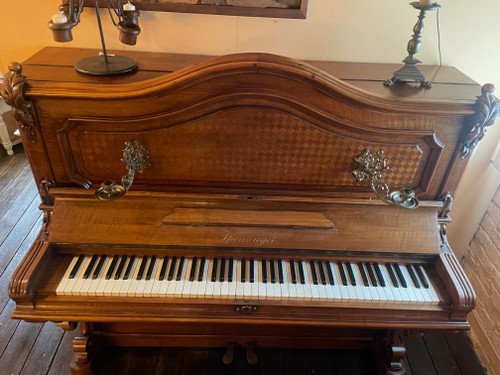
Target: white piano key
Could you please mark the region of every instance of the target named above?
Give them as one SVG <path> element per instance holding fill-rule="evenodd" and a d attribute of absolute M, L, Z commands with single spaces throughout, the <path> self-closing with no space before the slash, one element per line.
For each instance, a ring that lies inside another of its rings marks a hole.
<path fill-rule="evenodd" d="M 128 283 L 128 289 L 127 287 L 126 295 L 130 297 L 134 297 L 135 295 L 135 291 L 137 287 L 138 283 L 137 277 L 143 257 L 139 257 L 137 258 L 136 258 L 134 267 L 133 272 L 131 272 L 130 276 L 127 281 L 126 279 L 122 285 L 122 290 Z"/>
<path fill-rule="evenodd" d="M 151 297 L 159 297 L 160 295 L 160 290 L 162 281 L 158 279 L 160 279 L 160 277 L 161 269 L 166 258 L 162 257 L 158 257 L 156 263 L 155 269 L 153 273 L 153 275 L 151 279 L 151 283 L 149 288 Z"/>
<path fill-rule="evenodd" d="M 85 280 L 83 276 L 91 260 L 91 256 L 86 256 L 83 261 L 79 269 L 74 278 L 67 285 L 69 292 L 70 295 L 79 295 L 80 290 Z"/>
<path fill-rule="evenodd" d="M 106 276 L 111 266 L 113 260 L 113 256 L 109 256 L 106 258 L 106 262 L 103 266 L 103 271 L 99 278 L 99 282 L 96 289 L 95 294 L 97 296 L 104 296 L 106 287 L 112 288 L 112 284 L 113 281 L 114 281 L 112 277 L 110 279 L 106 279 Z M 118 266 L 118 264 L 115 264 L 114 271 Z M 119 261 L 119 257 L 117 261 L 116 263 L 120 262 Z M 109 287 L 107 284 L 111 284 Z"/>
<path fill-rule="evenodd" d="M 217 258 L 217 268 L 215 274 L 215 280 L 216 281 L 212 282 L 213 286 L 212 295 L 213 298 L 220 298 L 221 290 L 221 283 L 219 277 L 220 272 L 221 268 L 221 258 Z M 213 274 L 212 277 L 213 279 Z"/>
<path fill-rule="evenodd" d="M 402 272 L 407 280 L 408 289 L 411 290 L 412 294 L 415 298 L 415 302 L 424 303 L 426 303 L 421 291 L 420 292 L 420 288 L 416 288 L 416 287 L 406 266 L 407 265 L 404 265 L 400 266 Z"/>
<path fill-rule="evenodd" d="M 232 280 L 233 281 L 229 282 L 228 289 L 228 299 L 232 300 L 236 299 L 237 277 L 237 265 L 238 261 L 237 259 L 233 259 L 233 263 L 232 268 L 233 271 L 232 276 Z"/>
<path fill-rule="evenodd" d="M 311 264 L 308 260 L 308 262 L 303 262 L 304 268 L 304 273 L 306 280 L 306 282 L 309 286 L 309 288 L 311 292 L 311 299 L 314 301 L 318 301 L 320 298 L 319 288 L 318 284 L 314 284 L 312 273 Z"/>
<path fill-rule="evenodd" d="M 363 267 L 364 270 L 366 275 L 366 269 L 365 269 L 363 264 L 352 264 L 353 268 L 353 271 L 355 271 L 355 275 L 357 280 L 357 282 L 360 286 L 361 292 L 363 293 L 364 301 L 365 302 L 369 303 L 373 303 L 374 301 L 370 292 L 369 286 L 370 285 L 366 286 L 365 286 L 359 267 Z M 365 276 L 368 278 L 368 275 Z"/>
<path fill-rule="evenodd" d="M 180 260 L 179 263 L 179 267 L 182 267 L 181 271 L 180 278 L 181 279 L 177 280 L 177 272 L 176 275 L 176 285 L 174 293 L 174 297 L 179 298 L 183 297 L 183 291 L 186 281 L 186 280 L 189 276 L 188 275 L 188 265 L 189 263 L 187 258 L 184 258 L 184 261 Z"/>
<path fill-rule="evenodd" d="M 287 262 L 280 260 L 282 270 L 283 274 L 283 283 L 280 283 L 281 295 L 282 300 L 288 300 L 290 299 L 289 288 L 288 275 L 286 266 Z"/>
<path fill-rule="evenodd" d="M 364 296 L 360 282 L 356 275 L 353 264 L 349 264 L 345 263 L 344 264 L 347 276 L 347 280 L 348 278 L 350 285 L 350 290 L 351 288 L 354 292 L 355 296 L 355 301 L 359 302 L 363 302 L 364 300 Z M 353 276 L 354 276 L 354 284 L 352 283 L 348 269 L 349 267 L 351 268 Z"/>
<path fill-rule="evenodd" d="M 252 285 L 250 282 L 250 276 L 251 278 L 250 271 L 250 259 L 246 259 L 245 270 L 246 279 L 245 277 L 245 283 L 243 283 L 243 298 L 246 300 L 251 298 L 252 296 Z M 255 263 L 254 266 L 255 268 Z"/>
<path fill-rule="evenodd" d="M 392 293 L 394 297 L 396 303 L 400 304 L 403 303 L 403 298 L 401 294 L 400 289 L 402 287 L 396 287 L 391 279 L 389 271 L 386 265 L 380 265 L 380 268 L 384 277 L 385 277 L 386 283 L 389 289 Z"/>
<path fill-rule="evenodd" d="M 155 281 L 154 289 L 158 288 L 158 296 L 162 297 L 166 297 L 167 295 L 169 283 L 168 276 L 169 272 L 172 262 L 172 257 L 168 257 L 168 260 L 166 257 L 164 261 L 166 264 L 165 272 L 163 280 L 161 280 L 157 287 Z"/>
<path fill-rule="evenodd" d="M 304 261 L 301 260 L 296 262 L 299 264 L 297 265 L 302 264 L 302 268 L 303 270 L 305 283 L 301 284 L 303 288 L 304 292 L 304 296 L 302 298 L 305 300 L 312 300 L 313 296 L 313 294 L 309 280 L 309 275 L 307 265 L 308 264 Z M 300 279 L 300 275 L 298 274 L 299 279 Z"/>
<path fill-rule="evenodd" d="M 364 265 L 365 267 L 365 271 L 367 275 L 369 285 L 368 289 L 372 298 L 372 302 L 375 303 L 379 303 L 383 302 L 383 300 L 380 295 L 383 292 L 379 291 L 380 286 L 377 282 L 377 286 L 375 286 L 371 278 L 369 272 L 368 267 L 365 263 Z M 372 269 L 372 270 L 375 275 L 375 270 Z"/>
<path fill-rule="evenodd" d="M 229 258 L 224 258 L 224 271 L 223 280 L 225 280 L 221 282 L 220 291 L 220 298 L 225 299 L 227 299 L 229 294 L 229 284 L 228 280 L 229 268 Z"/>
<path fill-rule="evenodd" d="M 146 261 L 146 263 L 144 267 L 142 276 L 140 280 L 137 280 L 137 286 L 135 290 L 135 296 L 137 297 L 141 297 L 143 296 L 147 280 L 146 281 L 146 276 L 152 257 L 148 257 Z M 141 262 L 142 264 L 142 259 Z"/>
<path fill-rule="evenodd" d="M 377 292 L 379 299 L 380 303 L 388 301 L 389 299 L 386 292 L 386 287 L 383 287 L 379 279 L 378 278 L 378 274 L 377 274 L 375 265 L 372 262 L 371 265 L 375 277 L 378 282 L 376 287 L 375 288 Z"/>
<path fill-rule="evenodd" d="M 349 293 L 348 286 L 344 285 L 342 282 L 342 280 L 340 272 L 339 265 L 337 262 L 333 262 L 332 264 L 331 262 L 333 269 L 334 269 L 336 278 L 338 281 L 337 285 L 338 285 L 339 290 L 341 298 L 341 301 L 346 301 L 344 302 L 352 301 L 352 300 L 354 296 L 351 296 L 352 293 Z"/>
<path fill-rule="evenodd" d="M 208 268 L 209 260 L 205 258 L 204 257 L 205 261 L 203 262 L 203 258 L 201 259 L 200 260 L 200 267 L 201 269 L 203 263 L 203 272 L 202 279 L 203 280 L 199 281 L 198 282 L 197 286 L 198 285 L 196 293 L 196 298 L 201 299 L 205 298 L 205 293 L 208 276 Z M 199 276 L 198 274 L 197 277 Z"/>
<path fill-rule="evenodd" d="M 107 256 L 109 257 L 106 257 L 96 278 L 94 278 L 92 274 L 92 280 L 89 286 L 87 295 L 92 296 L 98 296 L 97 290 L 99 286 L 105 278 L 106 272 L 108 265 L 111 263 L 112 257 Z M 101 256 L 98 262 L 99 263 L 101 258 Z"/>
<path fill-rule="evenodd" d="M 112 277 L 114 281 L 113 283 L 107 285 L 104 291 L 104 296 L 119 296 L 120 294 L 121 287 L 124 281 L 123 278 L 127 268 L 128 264 L 132 261 L 132 257 L 125 257 L 125 261 L 121 270 L 119 269 L 123 259 L 123 255 L 119 260 L 115 271 Z"/>
<path fill-rule="evenodd" d="M 379 263 L 379 268 L 381 273 L 382 279 L 384 282 L 385 286 L 380 288 L 384 290 L 385 300 L 389 302 L 396 303 L 397 303 L 396 297 L 395 297 L 393 292 L 392 289 L 390 281 L 388 279 L 387 271 L 384 265 L 380 264 Z"/>
<path fill-rule="evenodd" d="M 160 263 L 161 258 L 154 258 L 156 259 L 152 270 L 151 276 L 149 280 L 147 278 L 147 274 L 151 265 L 153 258 L 151 258 L 148 263 L 147 267 L 145 271 L 144 280 L 144 286 L 142 289 L 142 294 L 139 296 L 146 297 L 152 297 L 152 291 L 154 284 L 156 273 L 159 267 L 158 266 Z"/>
<path fill-rule="evenodd" d="M 298 295 L 297 284 L 297 280 L 296 283 L 293 283 L 292 278 L 292 272 L 290 262 L 290 260 L 287 260 L 284 262 L 286 266 L 287 280 L 288 285 L 289 297 L 292 300 L 296 300 L 300 297 Z"/>
<path fill-rule="evenodd" d="M 253 260 L 254 266 L 254 276 L 253 274 L 254 282 L 249 284 L 251 284 L 251 293 L 250 295 L 252 300 L 258 300 L 259 296 L 259 271 L 258 262 L 255 260 Z"/>
<path fill-rule="evenodd" d="M 336 270 L 336 263 L 328 261 L 327 263 L 326 261 L 326 265 L 330 268 L 332 276 L 334 280 L 334 284 L 333 285 L 329 284 L 329 288 L 333 294 L 333 299 L 336 301 L 342 301 L 342 296 L 339 285 L 340 285 L 340 281 L 338 277 L 338 274 Z"/>
<path fill-rule="evenodd" d="M 322 267 L 325 277 L 326 281 L 326 284 L 322 285 L 321 286 L 325 294 L 325 301 L 332 301 L 334 298 L 332 286 L 329 279 L 327 267 L 329 267 L 329 265 L 328 261 L 322 261 L 320 265 L 318 262 L 318 270 L 320 266 L 321 267 Z"/>
<path fill-rule="evenodd" d="M 186 270 L 186 276 L 183 290 L 182 294 L 184 298 L 192 298 L 196 294 L 197 284 L 197 279 L 199 268 L 200 259 L 196 258 L 196 264 L 194 258 L 188 258 L 188 267 Z M 191 282 L 191 272 L 194 265 L 193 275 L 193 279 Z"/>
<path fill-rule="evenodd" d="M 235 299 L 240 300 L 244 298 L 244 286 L 241 279 L 242 269 L 243 264 L 242 263 L 242 259 L 235 259 L 236 265 L 236 275 L 234 275 L 236 279 L 235 294 Z"/>
<path fill-rule="evenodd" d="M 255 260 L 256 264 L 255 264 L 258 268 L 258 296 L 259 300 L 266 300 L 267 298 L 267 290 L 266 285 L 263 281 L 262 264 L 262 260 Z"/>
<path fill-rule="evenodd" d="M 79 256 L 74 256 L 71 261 L 63 276 L 58 285 L 56 288 L 56 295 L 64 295 L 69 294 L 66 287 L 70 279 L 70 274 L 71 272 L 78 260 Z"/>
<path fill-rule="evenodd" d="M 205 297 L 210 299 L 213 298 L 214 284 L 212 280 L 213 262 L 215 261 L 212 259 L 207 259 L 208 272 L 207 276 L 207 280 L 205 290 Z"/>
<path fill-rule="evenodd" d="M 439 304 L 440 300 L 434 287 L 424 267 L 420 265 L 418 265 L 427 282 L 429 286 L 428 290 L 430 294 L 432 301 L 433 304 Z"/>
<path fill-rule="evenodd" d="M 279 275 L 277 261 L 276 259 L 273 259 L 273 263 L 269 262 L 268 261 L 269 267 L 269 272 L 270 270 L 268 282 L 270 282 L 270 284 L 272 299 L 276 300 L 280 300 L 281 298 L 281 288 L 279 282 Z M 271 268 L 273 268 L 274 276 L 274 283 L 272 282 L 271 273 Z"/>

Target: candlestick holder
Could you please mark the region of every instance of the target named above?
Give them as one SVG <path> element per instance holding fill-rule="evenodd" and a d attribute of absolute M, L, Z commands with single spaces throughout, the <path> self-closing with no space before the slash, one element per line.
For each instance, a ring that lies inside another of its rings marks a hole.
<path fill-rule="evenodd" d="M 428 88 L 432 87 L 432 83 L 425 80 L 426 79 L 415 64 L 423 62 L 413 57 L 420 50 L 421 44 L 420 38 L 424 28 L 424 21 L 427 11 L 431 11 L 440 8 L 439 4 L 435 3 L 428 5 L 422 5 L 418 2 L 409 3 L 415 8 L 420 10 L 418 20 L 413 29 L 414 35 L 413 33 L 412 38 L 408 43 L 407 50 L 409 54 L 403 61 L 404 65 L 400 70 L 396 71 L 391 79 L 385 81 L 383 85 L 390 86 L 397 82 L 412 83 L 410 82 L 418 83 L 423 87 Z"/>
<path fill-rule="evenodd" d="M 85 58 L 79 61 L 75 65 L 75 69 L 82 73 L 92 75 L 114 75 L 128 73 L 138 68 L 137 62 L 133 59 L 129 57 L 120 55 L 110 55 L 107 53 L 101 21 L 98 0 L 95 0 L 95 5 L 97 21 L 102 48 L 102 54 Z M 119 31 L 119 41 L 128 45 L 135 45 L 141 30 L 138 24 L 139 13 L 130 2 L 122 6 L 121 0 L 116 0 L 116 7 L 111 0 L 107 0 L 107 6 L 112 22 Z M 72 40 L 72 29 L 79 24 L 81 14 L 84 9 L 84 0 L 63 0 L 63 4 L 59 7 L 60 13 L 53 16 L 49 23 L 49 27 L 53 33 L 53 37 L 56 42 L 68 42 Z"/>

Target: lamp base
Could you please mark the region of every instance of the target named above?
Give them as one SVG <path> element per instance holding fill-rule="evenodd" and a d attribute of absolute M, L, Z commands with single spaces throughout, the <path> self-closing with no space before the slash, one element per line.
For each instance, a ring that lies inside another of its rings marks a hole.
<path fill-rule="evenodd" d="M 415 64 L 422 62 L 416 59 L 407 57 L 403 62 L 406 64 L 403 67 L 394 73 L 394 76 L 390 79 L 384 82 L 384 86 L 391 86 L 397 82 L 411 83 L 411 82 L 420 84 L 420 86 L 427 88 L 432 88 L 432 83 L 425 80 L 425 78 L 421 72 Z"/>
<path fill-rule="evenodd" d="M 137 62 L 130 57 L 118 55 L 107 55 L 108 61 L 107 63 L 103 54 L 98 56 L 93 56 L 82 59 L 75 64 L 75 68 L 78 72 L 91 75 L 100 76 L 125 74 L 133 71 L 138 68 Z"/>

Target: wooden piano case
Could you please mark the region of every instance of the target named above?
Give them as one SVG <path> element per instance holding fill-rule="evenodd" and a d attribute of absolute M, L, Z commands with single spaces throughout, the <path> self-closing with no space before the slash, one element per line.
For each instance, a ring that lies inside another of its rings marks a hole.
<path fill-rule="evenodd" d="M 74 72 L 74 62 L 97 51 L 73 49 L 46 48 L 21 65 L 12 63 L 1 92 L 8 104 L 13 105 L 40 194 L 45 217 L 41 233 L 12 277 L 8 293 L 17 302 L 13 317 L 30 321 L 55 321 L 68 330 L 80 321 L 83 334 L 74 341 L 73 374 L 91 374 L 91 355 L 96 342 L 114 345 L 216 346 L 247 345 L 283 347 L 359 347 L 383 343 L 386 347 L 386 373 L 403 373 L 404 349 L 398 339 L 400 330 L 416 333 L 429 329 L 449 330 L 468 329 L 467 314 L 474 306 L 474 292 L 445 238 L 452 197 L 472 152 L 498 114 L 491 84 L 481 87 L 453 68 L 425 67 L 425 76 L 434 76 L 433 89 L 399 85 L 385 87 L 382 82 L 397 69 L 397 65 L 313 62 L 305 63 L 274 55 L 253 53 L 216 57 L 131 52 L 141 70 L 119 77 L 91 77 Z M 79 254 L 113 255 L 306 259 L 391 262 L 412 262 L 424 266 L 440 300 L 437 305 L 346 302 L 307 300 L 232 298 L 185 298 L 58 295 L 56 289 L 71 260 Z M 385 158 L 389 169 L 379 168 L 371 181 L 359 181 L 353 173 L 358 155 Z M 381 201 L 378 196 L 405 187 L 413 190 L 421 207 L 409 210 Z M 125 196 L 113 201 L 97 200 L 94 193 L 105 180 L 121 181 Z M 125 145 L 142 147 L 143 170 L 135 172 L 124 151 Z"/>

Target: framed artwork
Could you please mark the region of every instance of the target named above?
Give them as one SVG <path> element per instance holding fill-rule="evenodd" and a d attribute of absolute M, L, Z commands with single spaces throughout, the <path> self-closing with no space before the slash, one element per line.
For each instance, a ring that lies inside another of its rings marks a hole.
<path fill-rule="evenodd" d="M 254 17 L 288 18 L 293 19 L 305 19 L 307 12 L 307 4 L 308 0 L 131 0 L 131 3 L 139 10 L 208 14 Z M 85 0 L 85 6 L 90 7 L 95 6 L 95 0 Z M 99 0 L 100 7 L 106 7 L 106 0 Z M 128 0 L 122 0 L 123 5 Z"/>

